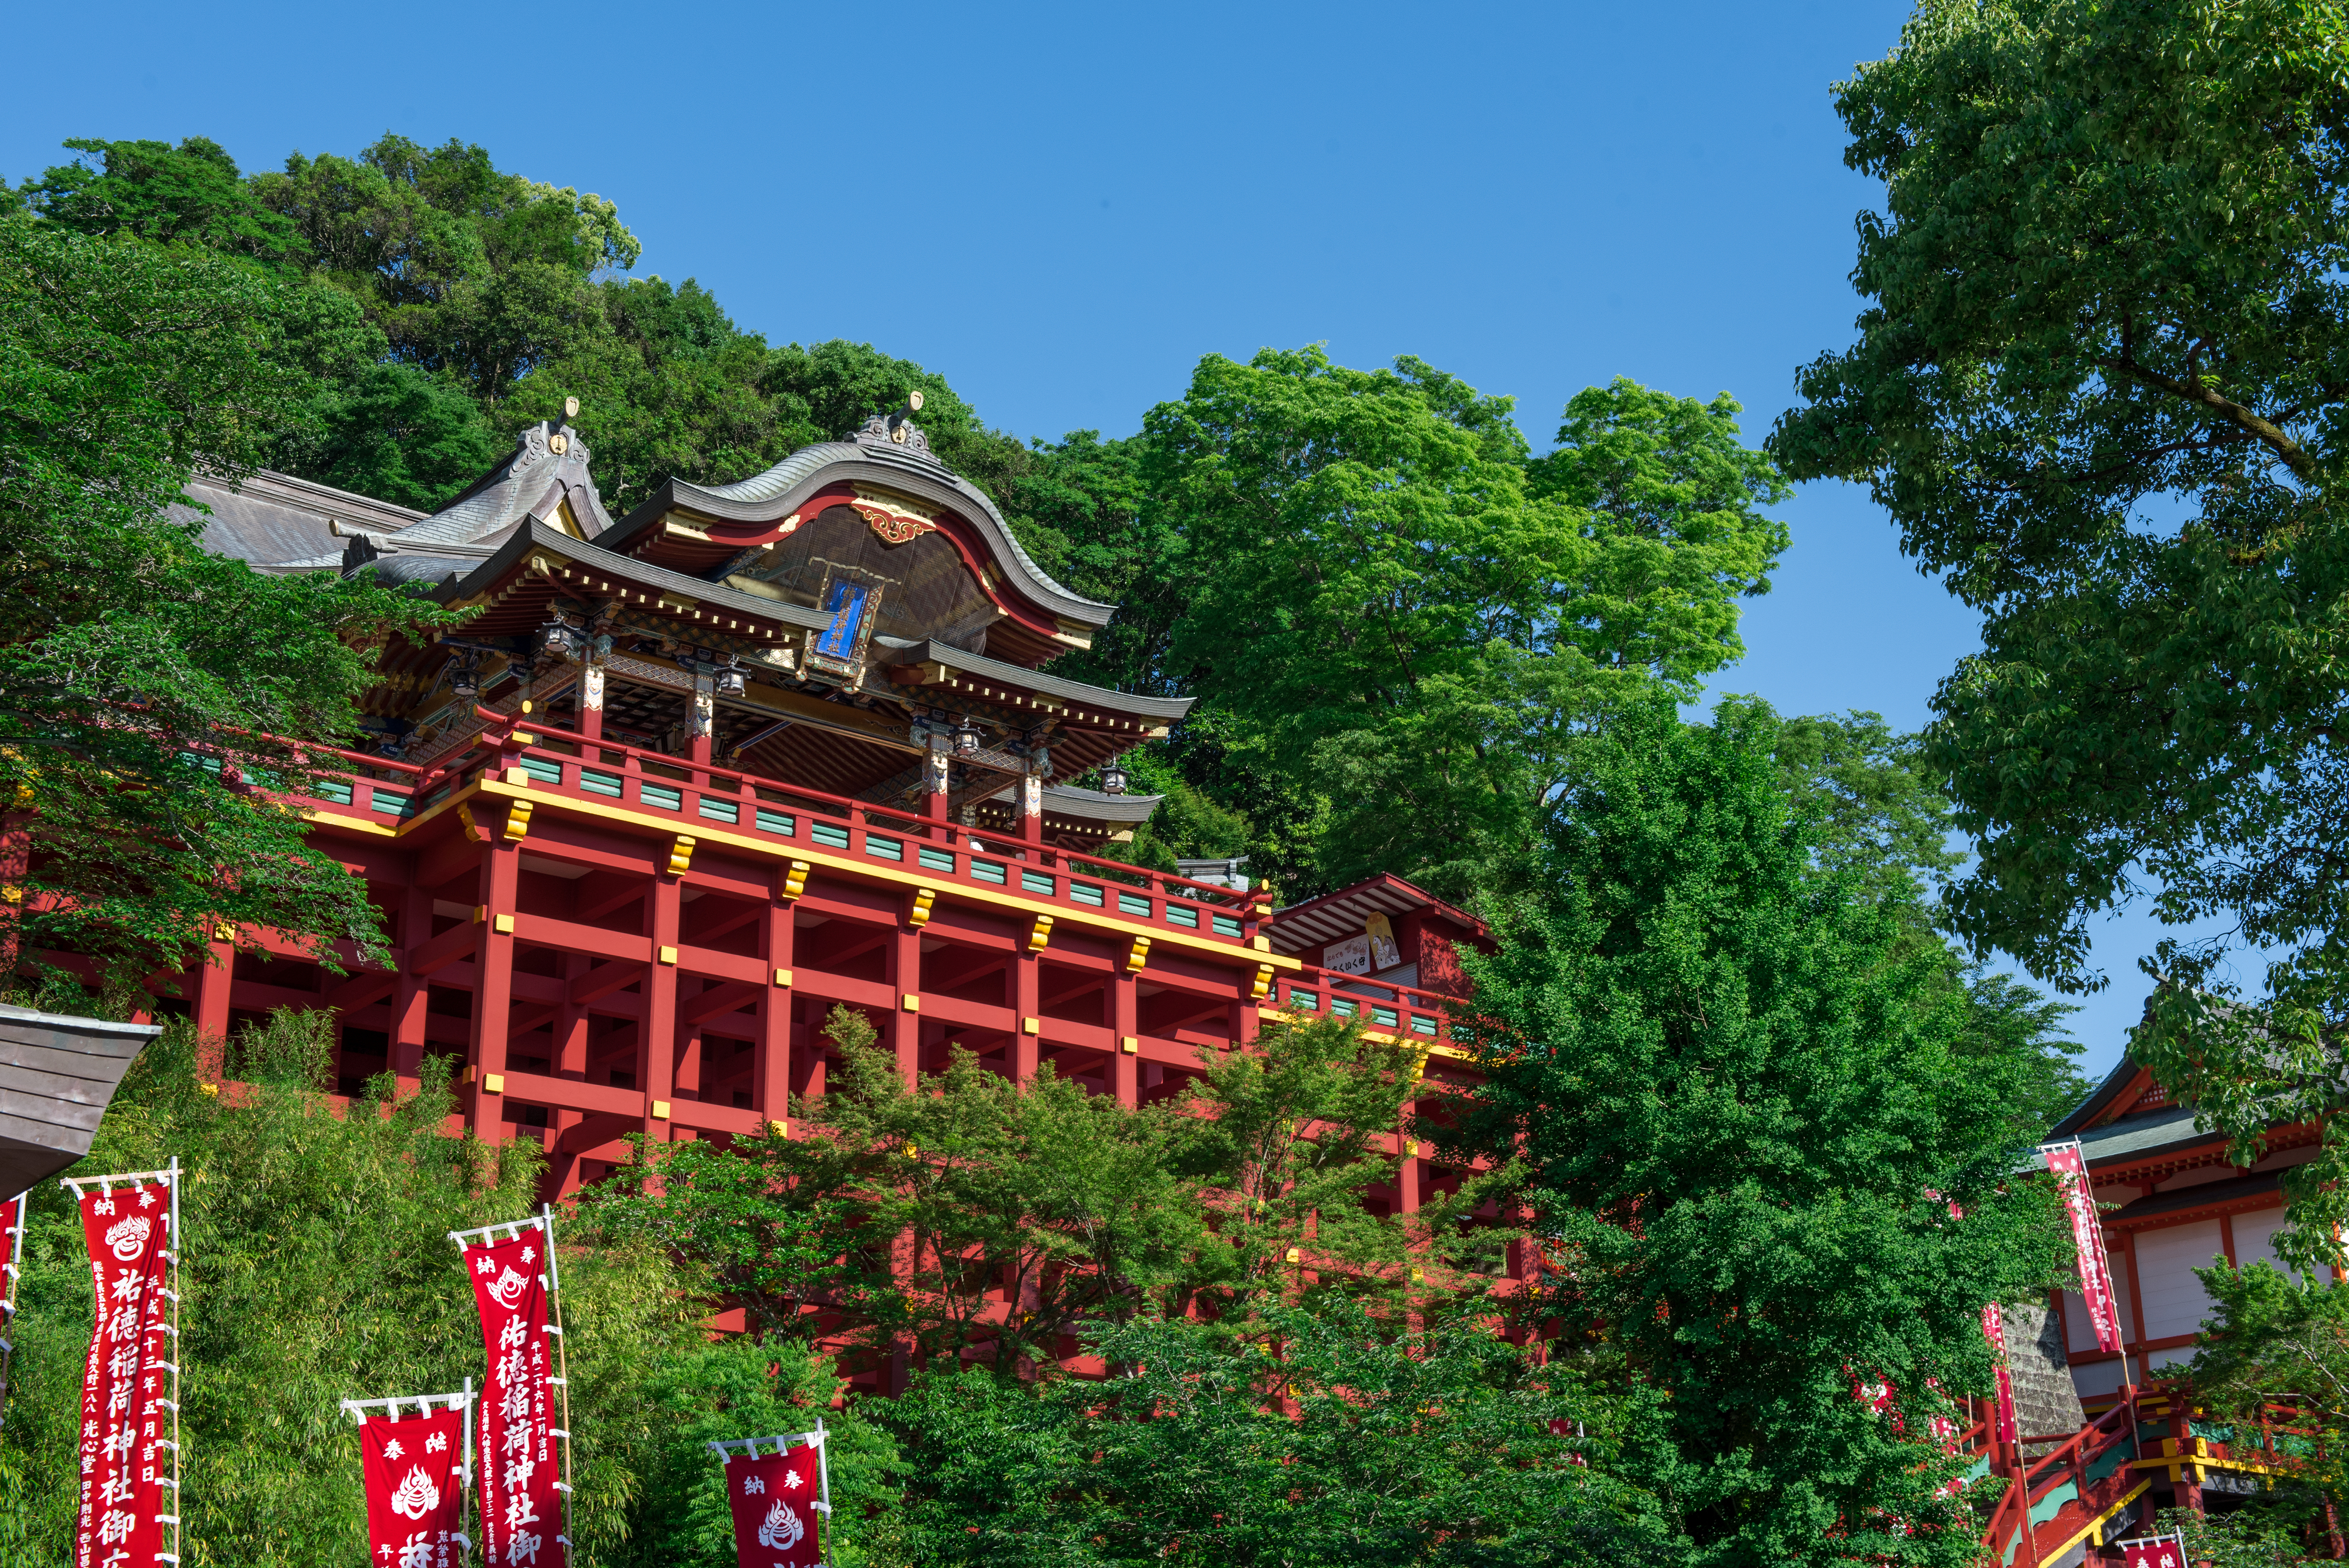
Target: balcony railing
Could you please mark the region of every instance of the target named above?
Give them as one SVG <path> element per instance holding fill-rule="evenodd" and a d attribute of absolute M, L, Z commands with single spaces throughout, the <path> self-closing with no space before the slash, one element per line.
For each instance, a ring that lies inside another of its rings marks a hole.
<path fill-rule="evenodd" d="M 810 847 L 916 874 L 940 889 L 961 888 L 985 901 L 1009 894 L 1083 914 L 1104 914 L 1247 950 L 1270 915 L 1265 901 L 1248 892 L 964 826 L 895 807 L 840 796 L 802 785 L 553 729 L 508 715 L 492 715 L 495 722 L 459 753 L 429 769 L 352 753 L 331 753 L 354 765 L 349 777 L 323 782 L 316 804 L 390 823 L 414 818 L 491 773 L 519 766 L 534 790 L 598 806 L 618 805 L 675 822 L 680 834 L 712 827 L 784 848 Z M 1403 1011 L 1384 998 L 1359 1002 L 1405 1033 L 1423 1026 L 1402 1023 Z"/>
<path fill-rule="evenodd" d="M 1452 1045 L 1450 1009 L 1458 1006 L 1457 999 L 1423 989 L 1308 965 L 1295 974 L 1279 977 L 1265 1003 L 1299 1018 L 1319 1016 L 1357 1020 L 1368 1030 L 1423 1044 Z"/>

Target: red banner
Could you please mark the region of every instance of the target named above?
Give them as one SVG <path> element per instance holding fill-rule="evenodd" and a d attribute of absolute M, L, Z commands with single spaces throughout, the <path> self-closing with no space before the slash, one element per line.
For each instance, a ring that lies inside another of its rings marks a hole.
<path fill-rule="evenodd" d="M 488 1364 L 487 1386 L 481 1403 L 480 1481 L 484 1560 L 487 1568 L 565 1568 L 566 1556 L 549 1386 L 548 1314 L 543 1234 L 534 1229 L 512 1241 L 464 1248 L 481 1321 Z"/>
<path fill-rule="evenodd" d="M 2046 1147 L 2042 1150 L 2062 1192 L 2073 1230 L 2078 1274 L 2083 1287 L 2083 1297 L 2099 1351 L 2116 1355 L 2124 1349 L 2116 1300 L 2095 1203 L 2078 1143 Z"/>
<path fill-rule="evenodd" d="M 79 1198 L 97 1310 L 86 1366 L 79 1442 L 80 1494 L 75 1551 L 75 1568 L 154 1568 L 161 1562 L 163 1490 L 157 1480 L 171 1468 L 167 1436 L 159 1447 L 159 1429 L 171 1422 L 157 1402 L 169 1397 L 162 1385 L 171 1355 L 166 1321 L 171 1189 L 160 1184 L 144 1184 L 111 1192 L 87 1191 Z"/>
<path fill-rule="evenodd" d="M 2011 1444 L 2018 1441 L 2011 1373 L 2009 1367 L 2001 1310 L 1993 1302 L 1982 1308 L 1982 1331 L 1993 1354 L 1995 1391 L 1995 1436 L 1998 1440 Z"/>
<path fill-rule="evenodd" d="M 734 1525 L 740 1568 L 812 1568 L 822 1561 L 818 1542 L 818 1510 L 820 1478 L 816 1449 L 802 1448 L 782 1454 L 726 1459 L 724 1473 Z"/>
<path fill-rule="evenodd" d="M 365 1418 L 360 1428 L 372 1563 L 378 1568 L 462 1568 L 466 1543 L 462 1530 L 464 1430 L 462 1412 L 443 1410 L 421 1417 Z"/>
<path fill-rule="evenodd" d="M 22 1195 L 0 1203 L 0 1337 L 5 1337 L 8 1326 L 6 1320 L 13 1319 L 23 1253 L 26 1197 Z"/>

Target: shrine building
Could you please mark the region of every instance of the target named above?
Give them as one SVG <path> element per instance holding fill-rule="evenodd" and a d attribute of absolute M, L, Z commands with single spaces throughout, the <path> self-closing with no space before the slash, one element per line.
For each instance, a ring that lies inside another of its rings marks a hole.
<path fill-rule="evenodd" d="M 332 974 L 268 931 L 228 931 L 177 983 L 187 1012 L 214 1038 L 278 1006 L 336 1012 L 339 1092 L 388 1071 L 412 1085 L 426 1054 L 453 1058 L 463 1127 L 487 1140 L 534 1139 L 549 1155 L 548 1197 L 565 1195 L 624 1160 L 628 1134 L 663 1140 L 788 1131 L 790 1096 L 823 1091 L 833 1007 L 864 1012 L 907 1075 L 942 1068 L 949 1042 L 1022 1081 L 1043 1064 L 1131 1106 L 1184 1095 L 1209 1053 L 1247 1047 L 1266 1016 L 1340 1015 L 1427 1048 L 1427 1094 L 1471 1083 L 1444 1008 L 1463 992 L 1456 950 L 1487 941 L 1476 920 L 1390 877 L 1280 912 L 1236 863 L 1188 863 L 1192 876 L 1142 868 L 1109 857 L 1158 803 L 1126 792 L 1120 757 L 1182 719 L 1191 701 L 1116 691 L 1047 672 L 1056 657 L 1087 648 L 1115 610 L 1059 585 L 1026 554 L 991 500 L 939 462 L 905 409 L 730 485 L 669 482 L 624 518 L 609 514 L 590 472 L 588 441 L 560 419 L 525 431 L 510 457 L 429 516 L 270 472 L 232 489 L 199 482 L 206 545 L 266 572 L 367 572 L 471 616 L 423 641 L 391 636 L 363 707 L 371 745 L 303 805 L 316 842 L 364 877 L 394 950 L 392 967 Z M 1399 1182 L 1379 1200 L 1397 1213 L 1456 1180 L 1396 1132 Z"/>

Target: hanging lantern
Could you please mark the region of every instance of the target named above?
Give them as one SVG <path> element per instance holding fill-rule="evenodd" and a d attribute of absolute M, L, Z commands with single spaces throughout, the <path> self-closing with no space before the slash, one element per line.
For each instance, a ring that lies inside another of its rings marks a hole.
<path fill-rule="evenodd" d="M 1127 773 L 1117 763 L 1112 762 L 1103 767 L 1101 774 L 1102 792 L 1110 795 L 1121 795 L 1126 793 L 1129 782 Z"/>
<path fill-rule="evenodd" d="M 959 723 L 955 732 L 955 749 L 957 755 L 966 758 L 976 756 L 980 749 L 981 735 L 975 725 L 967 719 Z"/>
<path fill-rule="evenodd" d="M 547 625 L 542 629 L 542 651 L 574 661 L 577 659 L 576 646 L 579 635 L 560 620 Z"/>
<path fill-rule="evenodd" d="M 450 689 L 453 694 L 461 699 L 471 699 L 479 696 L 480 683 L 477 660 L 468 656 L 453 664 L 450 670 Z"/>
<path fill-rule="evenodd" d="M 740 666 L 730 665 L 719 668 L 714 674 L 714 691 L 720 695 L 739 697 L 744 694 L 746 687 L 746 673 Z"/>

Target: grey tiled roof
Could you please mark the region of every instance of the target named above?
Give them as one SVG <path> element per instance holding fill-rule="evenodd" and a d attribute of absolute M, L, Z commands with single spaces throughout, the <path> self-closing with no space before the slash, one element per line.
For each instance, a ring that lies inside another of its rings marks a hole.
<path fill-rule="evenodd" d="M 2193 1106 L 2172 1106 L 2092 1128 L 2078 1134 L 2085 1157 L 2092 1165 L 2128 1156 L 2141 1156 L 2177 1147 L 2187 1147 L 2223 1139 L 2223 1133 L 2197 1131 Z"/>
<path fill-rule="evenodd" d="M 423 521 L 426 514 L 330 486 L 264 470 L 251 475 L 233 488 L 225 482 L 200 475 L 187 486 L 188 500 L 209 508 L 209 516 L 191 505 L 172 505 L 168 514 L 176 522 L 202 521 L 203 547 L 265 569 L 330 552 L 338 565 L 343 545 L 330 531 L 330 520 L 387 533 L 403 530 Z"/>

